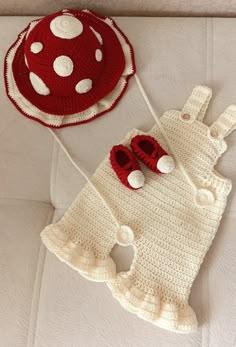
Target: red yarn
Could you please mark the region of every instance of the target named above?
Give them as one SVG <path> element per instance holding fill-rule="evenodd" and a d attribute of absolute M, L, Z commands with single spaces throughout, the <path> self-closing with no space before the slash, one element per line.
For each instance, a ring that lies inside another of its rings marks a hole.
<path fill-rule="evenodd" d="M 138 135 L 131 139 L 131 147 L 134 154 L 147 166 L 153 171 L 157 173 L 161 173 L 157 168 L 157 163 L 160 158 L 164 155 L 168 155 L 168 154 L 159 144 L 154 138 L 148 135 Z"/>
<path fill-rule="evenodd" d="M 8 72 L 12 69 L 12 74 L 20 94 L 39 110 L 46 114 L 61 117 L 69 117 L 95 106 L 92 113 L 82 119 L 59 125 L 58 127 L 78 124 L 87 122 L 106 112 L 114 107 L 121 97 L 126 89 L 128 80 L 135 72 L 135 67 L 133 50 L 128 40 L 111 18 L 100 16 L 90 11 L 79 11 L 67 10 L 66 14 L 62 11 L 45 17 L 37 21 L 31 22 L 26 29 L 22 31 L 15 43 L 9 48 L 5 61 L 5 82 L 8 96 L 18 109 L 26 116 L 48 126 L 57 127 L 45 117 L 45 121 L 36 114 L 29 114 L 27 108 L 18 102 L 19 95 L 14 96 L 14 88 L 9 90 Z M 61 38 L 53 34 L 50 26 L 53 20 L 60 16 L 69 18 L 74 17 L 82 24 L 82 33 L 70 39 Z M 73 63 L 73 72 L 66 77 L 58 75 L 53 68 L 55 60 L 62 56 L 69 57 Z M 39 77 L 50 91 L 49 95 L 40 95 L 33 87 L 29 77 L 31 72 Z M 122 88 L 108 105 L 106 109 L 96 109 L 100 99 L 104 105 L 105 100 L 118 84 L 122 77 L 125 82 Z M 75 88 L 77 83 L 87 79 L 92 80 L 92 88 L 88 92 L 78 93 Z M 129 49 L 129 56 L 126 60 L 121 42 L 117 35 L 120 35 Z M 39 43 L 44 47 L 39 53 L 32 52 L 32 44 Z M 19 45 L 14 54 L 12 63 L 7 61 L 9 55 L 14 48 Z M 130 71 L 124 75 L 123 74 L 128 65 Z M 101 59 L 96 58 L 97 50 L 101 55 Z M 101 37 L 102 43 L 97 36 Z"/>
<path fill-rule="evenodd" d="M 130 185 L 128 181 L 128 177 L 131 172 L 135 170 L 141 170 L 140 166 L 138 162 L 132 152 L 125 146 L 121 144 L 114 146 L 113 147 L 110 152 L 110 162 L 113 169 L 120 181 L 127 187 L 132 190 L 136 190 L 140 188 L 134 188 Z"/>

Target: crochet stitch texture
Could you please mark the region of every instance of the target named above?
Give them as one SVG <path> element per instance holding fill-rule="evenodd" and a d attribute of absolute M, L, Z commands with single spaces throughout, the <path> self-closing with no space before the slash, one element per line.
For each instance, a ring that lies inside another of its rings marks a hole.
<path fill-rule="evenodd" d="M 125 92 L 130 78 L 135 72 L 135 65 L 133 48 L 126 37 L 116 24 L 114 20 L 108 17 L 98 15 L 88 10 L 77 11 L 73 10 L 63 10 L 59 12 L 33 21 L 18 35 L 17 39 L 9 49 L 6 55 L 4 69 L 6 91 L 10 100 L 21 113 L 27 117 L 37 121 L 46 126 L 56 128 L 85 123 L 92 120 L 114 108 Z"/>
<path fill-rule="evenodd" d="M 175 161 L 181 163 L 196 188 L 191 185 L 178 164 L 171 174 L 157 175 L 142 164 L 141 165 L 146 180 L 143 188 L 137 191 L 130 190 L 121 184 L 111 167 L 108 155 L 91 178 L 92 182 L 107 201 L 122 228 L 117 228 L 108 210 L 102 203 L 95 191 L 87 184 L 58 223 L 47 226 L 42 232 L 42 239 L 47 248 L 86 278 L 95 281 L 106 281 L 112 293 L 125 309 L 160 327 L 177 332 L 189 333 L 195 330 L 197 326 L 196 315 L 188 303 L 189 294 L 202 262 L 214 238 L 226 205 L 227 197 L 231 189 L 231 181 L 221 176 L 214 168 L 217 161 L 227 148 L 224 138 L 236 127 L 236 106 L 231 106 L 209 127 L 202 122 L 211 96 L 211 89 L 199 85 L 193 91 L 182 111 L 173 110 L 165 112 L 160 121 L 170 143 L 175 150 Z M 133 232 L 133 238 L 129 237 L 136 252 L 129 272 L 116 273 L 116 266 L 109 254 L 117 239 L 117 235 L 127 229 L 123 226 L 128 226 L 127 232 Z M 165 150 L 172 155 L 159 128 L 156 124 L 147 134 L 154 137 Z M 122 143 L 128 146 L 132 137 L 144 133 L 134 128 Z"/>

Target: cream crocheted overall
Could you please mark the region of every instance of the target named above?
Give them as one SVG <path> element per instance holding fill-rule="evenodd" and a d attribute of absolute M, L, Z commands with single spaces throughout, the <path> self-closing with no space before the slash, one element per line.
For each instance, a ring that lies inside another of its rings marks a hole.
<path fill-rule="evenodd" d="M 63 217 L 58 223 L 47 226 L 42 232 L 42 239 L 48 249 L 88 279 L 95 281 L 106 281 L 113 294 L 126 309 L 158 326 L 177 332 L 188 333 L 196 329 L 197 321 L 195 314 L 188 302 L 191 287 L 206 253 L 212 243 L 221 219 L 231 187 L 231 182 L 215 171 L 214 166 L 227 147 L 224 137 L 234 129 L 236 124 L 236 106 L 231 106 L 209 127 L 202 122 L 211 96 L 211 89 L 199 85 L 193 91 L 182 111 L 173 110 L 165 112 L 158 123 L 147 133 L 156 139 L 167 152 L 173 155 L 176 161 L 176 169 L 170 174 L 158 175 L 141 164 L 146 181 L 144 187 L 136 191 L 130 190 L 120 183 L 111 167 L 108 155 L 93 175 L 90 183 L 85 186 Z M 133 244 L 135 255 L 129 272 L 116 273 L 116 266 L 109 254 L 116 243 L 124 245 Z M 122 143 L 128 146 L 132 137 L 143 132 L 133 129 Z"/>

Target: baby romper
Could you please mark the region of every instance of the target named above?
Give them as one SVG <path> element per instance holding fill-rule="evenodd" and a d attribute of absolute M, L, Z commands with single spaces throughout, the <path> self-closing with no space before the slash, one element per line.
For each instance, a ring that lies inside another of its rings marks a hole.
<path fill-rule="evenodd" d="M 236 127 L 236 106 L 231 106 L 209 127 L 202 122 L 211 96 L 211 89 L 199 85 L 193 91 L 182 111 L 173 110 L 165 112 L 160 119 L 160 124 L 153 127 L 147 134 L 153 136 L 168 153 L 174 156 L 177 166 L 171 174 L 157 175 L 141 163 L 141 167 L 146 180 L 143 188 L 133 191 L 121 184 L 111 167 L 108 155 L 102 162 L 91 179 L 91 183 L 86 185 L 59 222 L 48 226 L 41 232 L 42 239 L 48 249 L 87 278 L 94 281 L 106 281 L 115 298 L 129 311 L 156 325 L 169 330 L 185 333 L 193 332 L 197 326 L 196 315 L 188 303 L 189 294 L 194 280 L 217 231 L 231 186 L 231 181 L 221 176 L 214 168 L 218 159 L 227 148 L 224 138 Z M 124 245 L 132 244 L 135 252 L 133 262 L 129 271 L 116 274 L 116 266 L 110 255 L 111 249 L 117 242 Z M 134 128 L 122 143 L 128 146 L 132 137 L 144 133 Z M 97 188 L 105 201 L 97 194 Z"/>

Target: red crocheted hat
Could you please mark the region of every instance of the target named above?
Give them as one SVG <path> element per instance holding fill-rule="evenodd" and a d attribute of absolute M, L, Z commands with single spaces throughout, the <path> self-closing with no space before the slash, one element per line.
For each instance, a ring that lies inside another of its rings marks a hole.
<path fill-rule="evenodd" d="M 128 40 L 111 18 L 100 16 L 88 10 L 79 11 L 69 10 L 64 10 L 59 12 L 31 22 L 26 29 L 21 32 L 16 41 L 10 48 L 5 59 L 5 81 L 7 93 L 10 99 L 19 110 L 26 116 L 50 127 L 60 127 L 87 122 L 101 115 L 114 107 L 121 97 L 126 89 L 129 77 L 135 73 L 135 66 L 133 50 Z"/>

